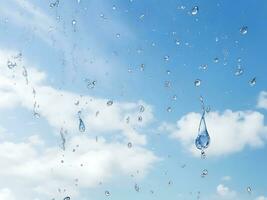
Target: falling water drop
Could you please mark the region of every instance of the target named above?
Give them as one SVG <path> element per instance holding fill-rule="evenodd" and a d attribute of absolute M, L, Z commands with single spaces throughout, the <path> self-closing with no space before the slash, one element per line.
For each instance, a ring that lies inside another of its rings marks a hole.
<path fill-rule="evenodd" d="M 214 63 L 218 63 L 219 62 L 219 58 L 215 57 L 217 58 L 214 58 L 213 62 L 214 60 Z"/>
<path fill-rule="evenodd" d="M 191 10 L 191 15 L 197 15 L 199 11 L 199 7 L 198 6 L 194 6 Z"/>
<path fill-rule="evenodd" d="M 80 117 L 79 120 L 79 131 L 81 132 L 85 132 L 85 126 L 83 121 Z"/>
<path fill-rule="evenodd" d="M 246 26 L 242 26 L 240 29 L 241 36 L 242 35 L 246 35 L 248 32 L 248 27 Z"/>
<path fill-rule="evenodd" d="M 167 109 L 167 112 L 171 112 L 172 110 L 172 108 L 171 107 L 167 107 L 166 111 Z"/>
<path fill-rule="evenodd" d="M 203 178 L 207 176 L 208 174 L 208 170 L 206 169 L 205 168 L 202 172 L 201 177 L 203 177 Z"/>
<path fill-rule="evenodd" d="M 201 118 L 198 131 L 198 135 L 196 139 L 195 140 L 195 144 L 197 148 L 197 149 L 202 150 L 206 149 L 206 147 L 207 149 L 210 143 L 210 137 L 208 132 L 207 129 L 204 115 L 205 111 L 204 112 Z"/>

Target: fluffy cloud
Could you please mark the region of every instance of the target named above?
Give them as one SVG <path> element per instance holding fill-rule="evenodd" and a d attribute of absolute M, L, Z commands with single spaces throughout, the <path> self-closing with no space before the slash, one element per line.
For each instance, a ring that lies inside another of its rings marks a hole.
<path fill-rule="evenodd" d="M 260 196 L 255 199 L 256 200 L 267 200 L 267 197 L 263 196 Z"/>
<path fill-rule="evenodd" d="M 231 199 L 235 197 L 236 196 L 236 192 L 231 190 L 227 187 L 222 184 L 219 184 L 216 189 L 217 194 L 219 197 L 223 197 L 225 199 Z"/>
<path fill-rule="evenodd" d="M 97 186 L 101 182 L 107 182 L 117 177 L 124 176 L 128 177 L 132 174 L 140 178 L 145 175 L 158 159 L 153 153 L 145 148 L 147 142 L 144 134 L 140 133 L 153 119 L 152 107 L 144 102 L 118 102 L 114 101 L 113 105 L 107 106 L 108 99 L 104 99 L 87 96 L 82 96 L 71 92 L 58 90 L 46 84 L 46 74 L 35 69 L 32 65 L 12 51 L 0 51 L 0 92 L 1 96 L 0 105 L 0 109 L 15 109 L 18 107 L 23 108 L 31 112 L 39 113 L 41 119 L 47 120 L 53 131 L 57 133 L 62 128 L 68 132 L 65 134 L 66 140 L 66 151 L 60 150 L 58 146 L 54 147 L 48 146 L 38 135 L 33 135 L 23 142 L 2 141 L 0 145 L 0 175 L 2 178 L 0 181 L 0 187 L 8 187 L 16 194 L 23 193 L 26 200 L 27 199 L 38 197 L 40 199 L 47 197 L 58 197 L 62 198 L 67 193 L 73 196 L 78 196 L 80 191 L 76 188 L 88 188 Z M 85 134 L 78 131 L 79 120 L 77 113 L 81 109 L 81 117 L 85 124 L 86 128 Z M 8 60 L 17 65 L 10 70 L 7 65 Z M 58 188 L 66 189 L 65 193 L 57 193 Z M 25 76 L 25 72 L 23 66 L 27 66 L 27 76 Z M 140 105 L 144 106 L 145 110 L 140 112 Z M 127 147 L 128 142 L 133 144 L 132 148 Z M 9 193 L 5 190 L 2 195 L 9 195 Z M 7 196 L 10 200 L 13 196 Z M 94 135 L 98 136 L 97 141 Z M 76 183 L 80 187 L 75 187 Z M 141 115 L 142 120 L 138 119 Z"/>
<path fill-rule="evenodd" d="M 207 154 L 210 156 L 216 156 L 225 155 L 233 153 L 242 151 L 246 147 L 258 148 L 264 146 L 267 134 L 267 128 L 264 123 L 264 115 L 258 112 L 254 111 L 238 111 L 226 110 L 223 112 L 211 112 L 206 116 L 206 120 L 207 128 L 211 138 L 211 142 L 209 147 L 207 150 Z M 197 135 L 198 126 L 200 121 L 201 115 L 198 113 L 191 112 L 182 117 L 177 121 L 176 125 L 164 123 L 161 125 L 160 130 L 170 132 L 171 137 L 179 140 L 187 150 L 191 151 L 195 155 L 199 155 L 199 153 L 194 145 L 194 141 Z"/>
<path fill-rule="evenodd" d="M 5 188 L 1 189 L 0 190 L 0 199 L 3 200 L 15 200 L 15 199 L 11 191 L 9 190 L 11 189 Z"/>
<path fill-rule="evenodd" d="M 261 91 L 259 95 L 258 100 L 257 107 L 267 109 L 267 92 L 265 91 Z"/>

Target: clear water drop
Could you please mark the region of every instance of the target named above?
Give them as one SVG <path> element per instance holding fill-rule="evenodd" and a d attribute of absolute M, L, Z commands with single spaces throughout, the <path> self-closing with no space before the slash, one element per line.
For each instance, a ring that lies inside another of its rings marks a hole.
<path fill-rule="evenodd" d="M 172 71 L 168 70 L 166 71 L 167 75 L 170 75 L 172 73 L 170 72 Z"/>
<path fill-rule="evenodd" d="M 175 102 L 177 99 L 177 95 L 173 95 L 172 98 Z"/>
<path fill-rule="evenodd" d="M 67 196 L 62 200 L 69 200 L 72 199 L 68 196 Z"/>
<path fill-rule="evenodd" d="M 85 126 L 83 121 L 80 117 L 79 120 L 79 131 L 81 132 L 85 132 Z"/>
<path fill-rule="evenodd" d="M 112 100 L 108 100 L 110 101 L 107 101 L 107 106 L 112 106 L 113 105 L 113 101 Z"/>
<path fill-rule="evenodd" d="M 140 105 L 139 111 L 142 113 L 145 111 L 145 107 L 142 105 Z"/>
<path fill-rule="evenodd" d="M 167 112 L 171 112 L 172 110 L 172 108 L 171 107 L 167 107 L 166 111 L 167 109 Z"/>
<path fill-rule="evenodd" d="M 252 191 L 251 187 L 247 187 L 247 191 L 250 195 Z"/>
<path fill-rule="evenodd" d="M 116 38 L 120 38 L 120 34 L 118 32 L 116 35 Z"/>
<path fill-rule="evenodd" d="M 206 70 L 208 67 L 208 65 L 207 64 L 203 64 L 198 67 L 202 70 Z"/>
<path fill-rule="evenodd" d="M 106 190 L 105 192 L 105 196 L 110 196 L 111 195 L 109 191 Z"/>
<path fill-rule="evenodd" d="M 208 147 L 210 143 L 210 137 L 208 132 L 207 129 L 204 115 L 205 111 L 204 112 L 202 115 L 199 126 L 198 131 L 198 135 L 196 139 L 195 140 L 195 145 L 199 150 L 203 150 L 207 148 L 208 148 Z"/>
<path fill-rule="evenodd" d="M 10 69 L 12 69 L 16 67 L 17 66 L 16 62 L 11 62 L 9 59 L 7 62 L 7 67 Z"/>
<path fill-rule="evenodd" d="M 252 86 L 252 87 L 256 85 L 256 77 L 255 77 L 249 81 L 250 86 Z"/>
<path fill-rule="evenodd" d="M 201 177 L 203 177 L 203 178 L 207 176 L 208 174 L 208 170 L 206 169 L 205 168 L 202 172 Z"/>
<path fill-rule="evenodd" d="M 219 62 L 219 58 L 215 57 L 217 58 L 214 58 L 213 62 L 214 60 L 214 63 L 218 63 Z"/>
<path fill-rule="evenodd" d="M 243 68 L 240 66 L 238 66 L 234 74 L 236 75 L 234 76 L 239 76 L 243 74 L 244 72 Z"/>
<path fill-rule="evenodd" d="M 116 10 L 116 6 L 114 4 L 112 7 L 113 10 Z"/>
<path fill-rule="evenodd" d="M 246 26 L 242 26 L 240 29 L 240 34 L 242 35 L 246 35 L 248 32 L 248 27 Z"/>
<path fill-rule="evenodd" d="M 142 122 L 143 119 L 142 116 L 138 116 L 138 121 L 141 122 Z"/>
<path fill-rule="evenodd" d="M 171 81 L 165 81 L 164 85 L 166 88 L 170 88 L 171 86 Z"/>
<path fill-rule="evenodd" d="M 197 15 L 199 11 L 199 7 L 198 6 L 194 6 L 191 10 L 191 15 Z"/>
<path fill-rule="evenodd" d="M 200 79 L 196 79 L 194 82 L 194 84 L 197 88 L 198 87 L 201 85 L 201 80 Z"/>
<path fill-rule="evenodd" d="M 175 42 L 175 43 L 178 47 L 180 44 L 180 40 L 176 39 Z"/>
<path fill-rule="evenodd" d="M 169 56 L 167 55 L 165 56 L 164 57 L 164 61 L 167 61 L 165 62 L 169 61 Z"/>
<path fill-rule="evenodd" d="M 130 142 L 127 144 L 128 148 L 132 148 L 132 143 Z"/>
<path fill-rule="evenodd" d="M 136 183 L 134 187 L 136 192 L 139 192 L 140 190 L 140 188 Z"/>

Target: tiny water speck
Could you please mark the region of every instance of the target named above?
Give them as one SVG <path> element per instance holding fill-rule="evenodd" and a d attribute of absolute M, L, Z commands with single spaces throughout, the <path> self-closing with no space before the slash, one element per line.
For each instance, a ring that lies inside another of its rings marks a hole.
<path fill-rule="evenodd" d="M 128 148 L 132 148 L 132 143 L 130 142 L 127 144 Z"/>
<path fill-rule="evenodd" d="M 107 101 L 107 106 L 109 106 L 113 105 L 113 101 L 112 100 L 108 100 L 110 101 Z"/>
<path fill-rule="evenodd" d="M 110 192 L 109 191 L 105 191 L 105 196 L 110 196 Z"/>
<path fill-rule="evenodd" d="M 72 199 L 68 196 L 67 196 L 62 200 L 69 200 Z"/>
<path fill-rule="evenodd" d="M 249 81 L 250 86 L 255 86 L 256 84 L 256 77 L 255 77 Z"/>

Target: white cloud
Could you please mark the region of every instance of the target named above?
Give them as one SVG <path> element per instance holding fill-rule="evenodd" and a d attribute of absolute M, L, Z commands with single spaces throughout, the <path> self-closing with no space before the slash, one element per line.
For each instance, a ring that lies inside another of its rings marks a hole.
<path fill-rule="evenodd" d="M 211 141 L 209 148 L 206 151 L 209 156 L 216 156 L 225 155 L 242 151 L 246 147 L 258 148 L 264 146 L 267 134 L 267 128 L 264 123 L 264 115 L 258 112 L 254 111 L 238 111 L 226 110 L 223 112 L 210 112 L 206 117 L 206 122 L 208 131 L 210 135 Z M 178 139 L 183 145 L 186 149 L 190 151 L 195 155 L 199 155 L 194 143 L 197 133 L 199 122 L 201 117 L 202 116 L 198 113 L 191 112 L 182 117 L 178 120 L 176 125 L 164 123 L 161 125 L 160 130 L 170 132 L 172 138 Z"/>
<path fill-rule="evenodd" d="M 9 190 L 11 189 L 5 188 L 1 189 L 0 190 L 0 199 L 3 200 L 15 200 L 15 199 L 11 191 Z"/>
<path fill-rule="evenodd" d="M 256 200 L 267 200 L 267 197 L 263 196 L 260 196 L 255 199 Z"/>
<path fill-rule="evenodd" d="M 267 92 L 265 91 L 261 91 L 259 95 L 258 100 L 257 107 L 267 109 Z"/>
<path fill-rule="evenodd" d="M 222 197 L 226 199 L 230 199 L 235 197 L 236 196 L 236 192 L 231 190 L 227 187 L 222 184 L 219 184 L 216 189 L 217 194 L 221 197 Z"/>
<path fill-rule="evenodd" d="M 26 142 L 16 142 L 4 141 L 0 143 L 0 175 L 2 178 L 0 181 L 0 187 L 8 187 L 16 194 L 24 193 L 25 199 L 33 198 L 52 197 L 59 195 L 61 199 L 63 194 L 57 192 L 58 188 L 65 188 L 70 195 L 79 196 L 79 191 L 75 185 L 74 179 L 79 178 L 78 182 L 79 188 L 95 187 L 101 181 L 107 182 L 117 177 L 124 176 L 130 177 L 130 174 L 135 174 L 138 169 L 140 178 L 144 176 L 158 159 L 153 153 L 145 148 L 147 142 L 145 134 L 139 132 L 145 128 L 153 119 L 152 107 L 144 102 L 140 101 L 136 102 L 116 102 L 111 106 L 107 106 L 108 99 L 104 99 L 88 96 L 84 96 L 71 92 L 58 90 L 46 84 L 46 74 L 37 70 L 23 58 L 21 62 L 19 59 L 14 58 L 15 52 L 2 50 L 0 53 L 0 92 L 1 96 L 0 109 L 14 109 L 20 107 L 32 112 L 35 100 L 36 102 L 36 111 L 40 113 L 41 119 L 45 119 L 58 134 L 61 127 L 68 131 L 66 145 L 66 151 L 60 150 L 58 146 L 54 147 L 48 147 L 37 134 L 27 138 Z M 81 115 L 86 127 L 86 133 L 80 133 L 78 129 L 79 122 L 77 112 L 82 109 Z M 12 69 L 7 68 L 7 59 L 17 63 L 17 66 Z M 28 76 L 28 85 L 23 75 L 23 70 L 22 66 L 27 66 Z M 140 113 L 139 109 L 141 104 L 145 107 L 145 111 Z M 134 143 L 132 148 L 127 147 L 128 142 Z M 142 116 L 142 122 L 138 121 L 138 116 Z M 79 106 L 73 104 L 79 99 Z M 126 117 L 130 117 L 129 123 L 126 123 Z M 96 142 L 94 135 L 98 135 L 98 142 Z M 33 95 L 33 87 L 37 94 Z M 99 112 L 98 116 L 95 115 L 98 110 Z M 63 165 L 60 160 L 64 160 Z M 75 152 L 71 151 L 76 148 Z M 78 143 L 79 147 L 75 147 Z"/>

